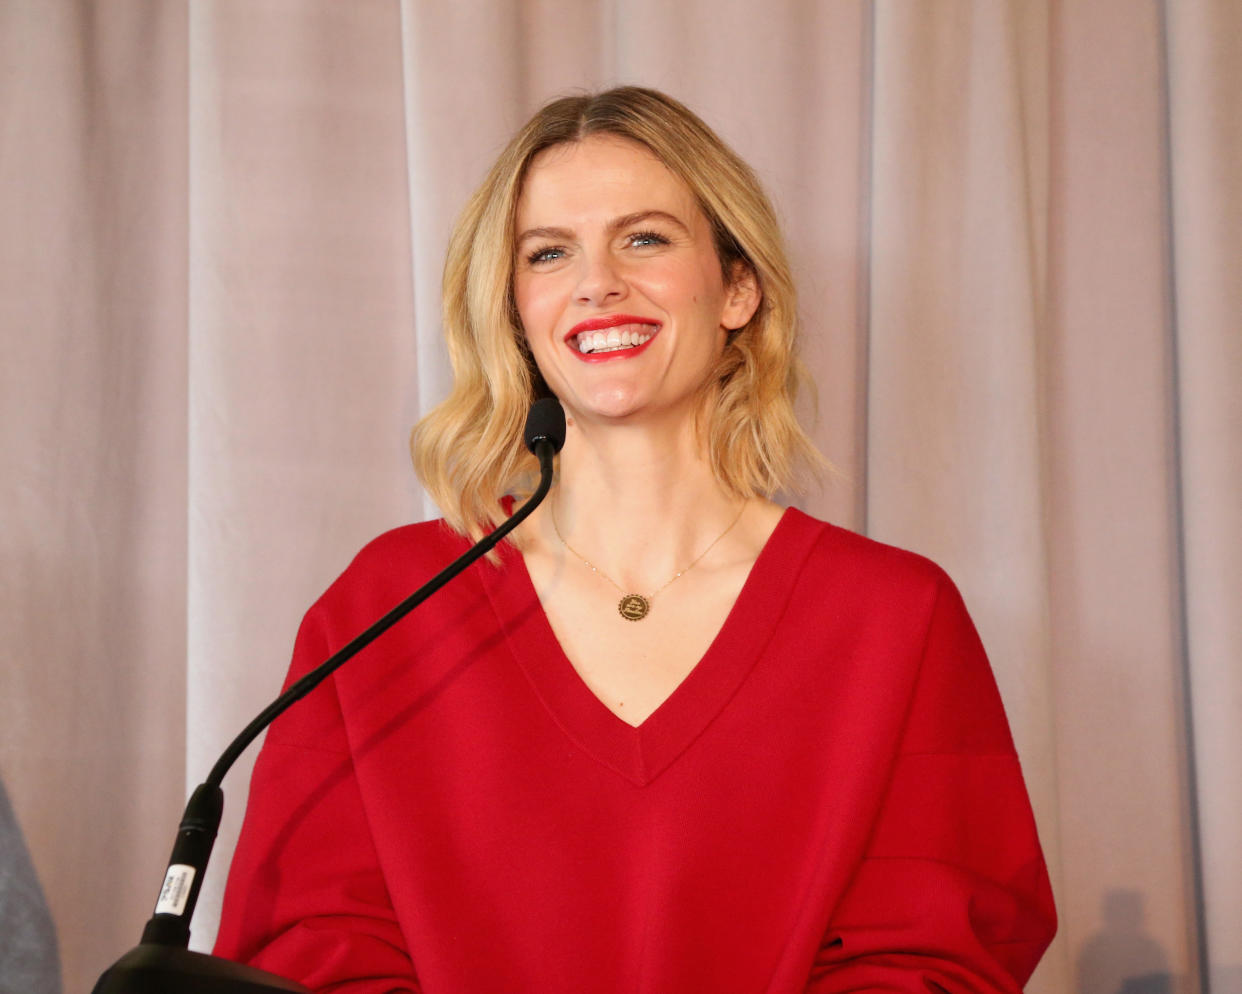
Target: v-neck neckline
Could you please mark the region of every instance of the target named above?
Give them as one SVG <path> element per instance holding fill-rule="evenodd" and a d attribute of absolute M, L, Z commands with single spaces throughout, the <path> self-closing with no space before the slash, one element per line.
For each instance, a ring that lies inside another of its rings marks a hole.
<path fill-rule="evenodd" d="M 631 725 L 611 711 L 583 681 L 553 632 L 520 553 L 508 545 L 501 549 L 503 568 L 483 570 L 484 583 L 513 655 L 553 720 L 573 742 L 599 762 L 637 785 L 645 787 L 681 756 L 725 708 L 757 663 L 776 628 L 800 569 L 823 525 L 793 507 L 786 510 L 755 561 L 730 612 L 706 652 L 672 693 L 638 726 Z"/>

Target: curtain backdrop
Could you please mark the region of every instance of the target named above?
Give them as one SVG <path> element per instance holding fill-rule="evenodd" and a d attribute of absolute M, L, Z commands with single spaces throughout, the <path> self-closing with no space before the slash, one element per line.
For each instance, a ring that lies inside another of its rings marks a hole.
<path fill-rule="evenodd" d="M 81 990 L 136 939 L 152 905 L 183 800 L 229 739 L 278 690 L 299 616 L 368 538 L 393 525 L 434 515 L 407 463 L 408 429 L 448 388 L 439 322 L 439 273 L 452 220 L 507 137 L 547 98 L 628 81 L 665 89 L 695 109 L 760 172 L 783 218 L 800 287 L 806 354 L 819 390 L 814 435 L 842 475 L 798 502 L 812 513 L 933 557 L 958 581 L 981 631 L 1005 698 L 1055 880 L 1061 933 L 1028 989 L 1043 994 L 1242 993 L 1242 601 L 1242 4 L 1232 0 L 454 0 L 3 0 L 0 4 L 0 444 L 2 509 L 0 767 L 59 929 L 66 990 Z M 209 946 L 228 860 L 244 807 L 250 755 L 226 782 L 227 818 L 195 925 L 195 947 Z"/>

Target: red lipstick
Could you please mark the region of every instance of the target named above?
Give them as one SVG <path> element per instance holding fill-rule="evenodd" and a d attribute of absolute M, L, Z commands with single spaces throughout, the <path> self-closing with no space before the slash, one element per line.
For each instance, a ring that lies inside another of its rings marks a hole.
<path fill-rule="evenodd" d="M 623 314 L 609 314 L 585 320 L 572 327 L 565 337 L 568 342 L 582 332 L 602 330 L 627 324 L 639 324 L 652 326 L 657 332 L 660 327 L 661 323 L 652 319 L 638 316 Z"/>
<path fill-rule="evenodd" d="M 576 358 L 585 363 L 597 363 L 635 357 L 645 350 L 657 335 L 661 327 L 660 322 L 644 317 L 625 314 L 610 314 L 587 319 L 574 326 L 566 335 L 564 340 Z M 599 352 L 582 352 L 579 348 L 577 340 L 579 335 L 605 331 L 612 328 L 628 325 L 637 325 L 649 329 L 649 336 L 646 341 L 639 345 L 632 345 Z"/>

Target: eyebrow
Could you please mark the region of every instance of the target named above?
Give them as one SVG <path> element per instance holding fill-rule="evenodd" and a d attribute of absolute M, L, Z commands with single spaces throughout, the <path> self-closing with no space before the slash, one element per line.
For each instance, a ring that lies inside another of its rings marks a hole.
<path fill-rule="evenodd" d="M 674 215 L 665 211 L 652 209 L 635 212 L 614 219 L 608 223 L 607 228 L 611 234 L 619 230 L 645 221 L 660 220 L 673 224 L 688 234 L 689 230 L 685 223 Z M 560 240 L 572 240 L 575 236 L 572 229 L 550 226 L 541 226 L 528 229 L 520 234 L 514 244 L 519 245 L 532 238 L 544 238 Z"/>

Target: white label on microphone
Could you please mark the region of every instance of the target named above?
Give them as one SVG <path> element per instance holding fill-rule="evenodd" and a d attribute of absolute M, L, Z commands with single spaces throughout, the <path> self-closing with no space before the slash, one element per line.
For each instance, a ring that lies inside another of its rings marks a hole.
<path fill-rule="evenodd" d="M 155 914 L 170 914 L 180 916 L 185 910 L 196 871 L 193 866 L 182 864 L 174 864 L 169 866 L 155 909 Z"/>

